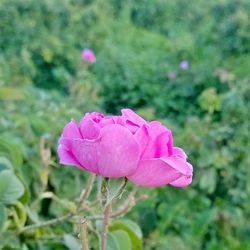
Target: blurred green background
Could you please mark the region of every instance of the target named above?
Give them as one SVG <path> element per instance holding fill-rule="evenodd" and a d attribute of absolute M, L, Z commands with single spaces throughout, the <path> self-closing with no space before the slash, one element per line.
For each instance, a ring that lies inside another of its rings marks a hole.
<path fill-rule="evenodd" d="M 75 232 L 71 223 L 65 223 L 48 228 L 44 228 L 19 236 L 14 233 L 25 225 L 64 214 L 65 210 L 49 198 L 37 204 L 37 197 L 45 190 L 53 192 L 66 203 L 76 199 L 84 186 L 87 174 L 75 168 L 59 166 L 56 154 L 57 141 L 64 125 L 73 117 L 79 120 L 85 111 L 96 111 L 117 114 L 122 107 L 131 107 L 148 120 L 158 119 L 173 130 L 175 144 L 184 148 L 194 168 L 194 177 L 192 186 L 182 189 L 167 186 L 153 189 L 141 187 L 141 192 L 149 194 L 149 198 L 136 206 L 126 217 L 139 223 L 143 234 L 144 249 L 167 250 L 250 250 L 250 83 L 250 0 L 177 0 L 173 1 L 161 0 L 105 0 L 0 0 L 0 249 L 36 249 L 41 250 L 60 249 L 76 249 L 65 239 Z M 45 139 L 52 152 L 51 161 L 46 169 L 41 159 L 41 138 Z M 96 62 L 90 65 L 81 59 L 81 50 L 86 47 L 91 48 L 96 54 Z M 190 66 L 185 70 L 179 67 L 181 60 L 187 60 Z M 7 188 L 13 193 L 7 197 Z"/>

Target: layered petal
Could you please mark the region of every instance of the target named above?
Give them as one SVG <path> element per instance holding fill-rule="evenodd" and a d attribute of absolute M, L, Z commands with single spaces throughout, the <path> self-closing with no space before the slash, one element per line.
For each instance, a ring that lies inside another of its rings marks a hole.
<path fill-rule="evenodd" d="M 122 109 L 122 118 L 124 119 L 124 123 L 127 128 L 134 134 L 139 128 L 145 124 L 146 124 L 146 121 L 138 115 L 133 111 L 130 109 Z"/>
<path fill-rule="evenodd" d="M 100 131 L 100 125 L 92 120 L 90 117 L 84 117 L 80 122 L 79 126 L 81 134 L 83 139 L 94 139 L 98 138 Z"/>
<path fill-rule="evenodd" d="M 173 146 L 172 134 L 170 130 L 165 127 L 159 122 L 151 122 L 144 125 L 136 131 L 135 136 L 136 139 L 141 147 L 141 158 L 144 159 L 166 157 L 172 154 L 173 148 L 172 150 Z"/>
<path fill-rule="evenodd" d="M 139 160 L 140 150 L 139 146 L 132 134 L 123 126 L 116 124 L 105 126 L 101 131 L 100 141 L 97 152 L 98 154 L 98 165 L 99 173 L 104 176 L 111 177 L 123 177 L 132 174 L 136 169 L 138 165 Z"/>
<path fill-rule="evenodd" d="M 149 122 L 146 121 L 130 109 L 122 109 L 122 116 L 105 116 L 97 112 L 87 113 L 80 122 L 79 127 L 73 119 L 65 126 L 61 137 L 59 141 L 58 154 L 60 159 L 60 163 L 79 167 L 85 170 L 102 176 L 114 178 L 126 177 L 137 184 L 144 186 L 154 187 L 169 184 L 178 187 L 183 187 L 189 185 L 192 181 L 193 170 L 192 165 L 187 162 L 187 156 L 182 149 L 173 146 L 173 139 L 171 130 L 167 128 L 157 121 Z"/>
<path fill-rule="evenodd" d="M 60 160 L 59 163 L 61 164 L 77 166 L 80 166 L 80 164 L 76 159 L 72 153 L 73 152 L 66 150 L 68 149 L 63 146 L 64 145 L 59 145 L 57 152 Z"/>
<path fill-rule="evenodd" d="M 190 185 L 192 181 L 193 172 L 193 168 L 191 164 L 187 162 L 187 164 L 189 168 L 188 173 L 187 171 L 186 175 L 182 175 L 181 177 L 174 181 L 169 184 L 176 187 L 184 187 Z"/>
<path fill-rule="evenodd" d="M 183 149 L 182 149 L 178 147 L 173 147 L 173 155 L 176 155 L 182 158 L 187 159 L 187 156 Z"/>
<path fill-rule="evenodd" d="M 150 187 L 155 187 L 164 185 L 172 183 L 179 184 L 174 182 L 178 180 L 183 176 L 186 176 L 189 172 L 189 168 L 190 168 L 185 159 L 180 158 L 175 156 L 165 158 L 145 159 L 140 161 L 137 169 L 135 173 L 129 176 L 128 175 L 128 179 L 135 183 L 139 185 Z"/>
<path fill-rule="evenodd" d="M 140 127 L 147 122 L 143 119 L 143 118 L 136 114 L 133 110 L 129 109 L 122 109 L 121 112 L 122 112 L 122 116 L 128 120 L 132 123 Z"/>
<path fill-rule="evenodd" d="M 67 147 L 74 156 L 83 168 L 90 172 L 103 176 L 108 177 L 124 177 L 136 171 L 139 159 L 139 146 L 135 140 L 132 134 L 125 128 L 120 125 L 113 124 L 104 127 L 100 130 L 100 134 L 98 138 L 94 140 L 80 139 L 76 139 L 72 140 L 68 139 L 61 139 L 61 143 L 68 146 Z"/>
<path fill-rule="evenodd" d="M 71 119 L 71 121 L 65 125 L 65 126 L 63 130 L 62 137 L 71 138 L 82 138 L 82 137 L 77 124 L 74 119 Z"/>

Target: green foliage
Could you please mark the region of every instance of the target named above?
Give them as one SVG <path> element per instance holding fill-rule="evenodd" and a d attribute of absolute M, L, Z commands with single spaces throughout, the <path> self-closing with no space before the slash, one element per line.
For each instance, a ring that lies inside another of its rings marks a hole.
<path fill-rule="evenodd" d="M 4 227 L 7 217 L 5 206 L 1 203 L 0 204 L 0 232 L 3 231 Z"/>
<path fill-rule="evenodd" d="M 117 220 L 111 224 L 109 228 L 111 232 L 113 232 L 114 233 L 118 231 L 120 235 L 122 231 L 123 232 L 126 232 L 128 235 L 131 241 L 130 245 L 132 245 L 132 249 L 134 250 L 138 250 L 142 249 L 142 233 L 140 227 L 134 222 L 130 220 L 126 220 L 124 219 L 122 220 Z"/>
<path fill-rule="evenodd" d="M 7 170 L 5 170 L 0 172 L 0 203 L 7 204 L 13 204 L 17 199 L 21 197 L 24 192 L 24 188 L 22 184 L 14 174 Z"/>
<path fill-rule="evenodd" d="M 113 232 L 112 231 L 112 235 L 117 239 L 118 246 L 119 245 L 118 249 L 121 250 L 130 250 L 132 249 L 131 245 L 131 241 L 129 236 L 125 231 L 121 230 L 117 230 Z M 115 249 L 117 249 L 116 247 Z"/>
<path fill-rule="evenodd" d="M 250 5 L 248 0 L 175 1 L 95 0 L 74 0 L 33 1 L 1 0 L 0 8 L 0 176 L 0 249 L 59 250 L 78 248 L 77 230 L 72 223 L 67 222 L 54 226 L 32 230 L 20 236 L 15 233 L 27 224 L 36 223 L 62 215 L 72 208 L 72 203 L 79 195 L 85 184 L 85 173 L 78 168 L 59 166 L 56 154 L 57 141 L 64 125 L 72 117 L 79 120 L 84 112 L 93 110 L 117 113 L 121 107 L 132 107 L 148 120 L 158 119 L 173 129 L 175 144 L 184 148 L 194 166 L 194 182 L 189 188 L 179 189 L 168 186 L 155 189 L 140 189 L 142 194 L 148 194 L 149 199 L 138 204 L 129 214 L 130 220 L 114 220 L 110 226 L 109 249 L 130 249 L 179 250 L 200 249 L 211 250 L 220 249 L 245 250 L 250 249 L 249 233 L 250 229 L 250 158 L 249 115 L 250 103 L 249 71 L 250 65 Z M 81 60 L 80 53 L 85 46 L 93 49 L 97 57 L 96 64 L 89 65 Z M 41 158 L 41 142 L 43 138 L 51 152 L 49 166 L 45 166 Z M 190 65 L 188 70 L 179 69 L 179 62 L 184 59 L 188 60 Z M 89 238 L 93 244 L 93 249 L 97 249 L 96 236 Z M 167 77 L 170 72 L 176 72 L 175 80 Z M 58 197 L 57 201 L 50 197 L 51 192 Z"/>

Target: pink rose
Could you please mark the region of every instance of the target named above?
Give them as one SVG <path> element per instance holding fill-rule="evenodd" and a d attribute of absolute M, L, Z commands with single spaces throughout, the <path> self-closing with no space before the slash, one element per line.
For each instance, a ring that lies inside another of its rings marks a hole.
<path fill-rule="evenodd" d="M 95 55 L 93 51 L 87 48 L 83 49 L 83 50 L 81 54 L 82 59 L 86 61 L 91 64 L 93 64 L 96 60 L 96 59 Z"/>
<path fill-rule="evenodd" d="M 122 109 L 122 116 L 108 116 L 95 112 L 86 114 L 80 122 L 78 126 L 73 119 L 66 125 L 59 141 L 58 154 L 60 159 L 60 163 L 76 166 L 84 170 L 106 177 L 126 177 L 133 182 L 139 185 L 152 187 L 156 186 L 160 186 L 168 184 L 179 187 L 183 187 L 189 185 L 192 181 L 192 165 L 187 162 L 187 157 L 183 150 L 173 146 L 172 132 L 157 121 L 148 122 L 129 109 Z"/>

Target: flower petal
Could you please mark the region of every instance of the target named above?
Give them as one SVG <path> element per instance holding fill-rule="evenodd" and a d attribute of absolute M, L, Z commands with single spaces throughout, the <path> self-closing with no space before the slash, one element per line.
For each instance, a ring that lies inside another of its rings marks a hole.
<path fill-rule="evenodd" d="M 100 175 L 108 177 L 123 177 L 132 174 L 136 169 L 138 165 L 140 150 L 139 146 L 134 137 L 129 130 L 122 126 L 117 124 L 113 124 L 104 127 L 100 133 L 100 141 L 97 146 L 98 160 L 98 168 Z"/>
<path fill-rule="evenodd" d="M 122 116 L 128 120 L 136 125 L 141 126 L 147 122 L 143 119 L 143 118 L 136 114 L 133 110 L 129 109 L 122 109 L 121 112 L 122 112 Z"/>
<path fill-rule="evenodd" d="M 78 126 L 74 119 L 71 119 L 71 121 L 65 125 L 65 126 L 63 130 L 62 137 L 69 138 L 82 138 L 82 137 L 79 130 Z"/>
<path fill-rule="evenodd" d="M 141 147 L 142 159 L 149 159 L 154 158 L 167 157 L 171 155 L 172 153 L 173 147 L 172 132 L 161 124 L 160 122 L 154 121 L 155 122 L 150 122 L 144 125 L 137 130 L 135 134 L 135 137 Z"/>
<path fill-rule="evenodd" d="M 71 165 L 76 166 L 80 166 L 80 164 L 75 158 L 71 152 L 66 149 L 63 145 L 59 145 L 57 152 L 60 160 L 59 161 L 60 164 Z"/>
<path fill-rule="evenodd" d="M 95 139 L 99 136 L 100 128 L 99 124 L 93 121 L 90 117 L 91 116 L 86 116 L 80 121 L 79 128 L 80 126 L 80 131 L 82 135 L 83 139 Z"/>
<path fill-rule="evenodd" d="M 82 166 L 89 171 L 96 174 L 107 177 L 124 177 L 133 173 L 136 169 L 138 164 L 140 151 L 139 146 L 133 136 L 128 129 L 117 124 L 112 124 L 106 126 L 100 130 L 100 134 L 98 138 L 94 140 L 78 139 L 73 140 L 61 139 L 61 143 L 68 146 L 66 148 L 70 148 L 72 153 Z"/>
<path fill-rule="evenodd" d="M 68 143 L 68 147 L 70 147 L 72 153 L 80 164 L 80 166 L 87 170 L 88 171 L 97 174 L 99 174 L 98 169 L 98 161 L 97 157 L 98 157 L 96 146 L 97 146 L 97 141 L 99 141 L 99 139 L 94 140 L 80 139 L 76 139 L 74 140 L 69 140 Z"/>
<path fill-rule="evenodd" d="M 141 157 L 144 153 L 144 151 L 145 151 L 149 141 L 149 138 L 148 131 L 145 125 L 144 125 L 139 129 L 138 129 L 136 133 L 135 132 L 134 136 L 136 140 L 140 146 Z"/>
<path fill-rule="evenodd" d="M 187 156 L 183 149 L 182 149 L 178 147 L 173 147 L 173 155 L 176 155 L 182 158 L 187 159 Z"/>
<path fill-rule="evenodd" d="M 185 178 L 180 179 L 182 177 L 188 177 L 188 181 L 184 182 L 187 183 L 190 181 L 190 176 L 192 173 L 191 165 L 184 159 L 180 157 L 176 156 L 172 156 L 168 157 L 151 159 L 147 159 L 141 160 L 138 167 L 136 171 L 133 175 L 129 176 L 128 175 L 128 179 L 137 184 L 144 186 L 155 187 L 173 183 L 173 185 L 182 185 L 182 181 L 185 181 Z M 179 179 L 179 182 L 174 182 Z"/>
<path fill-rule="evenodd" d="M 191 164 L 187 162 L 187 164 L 189 167 L 189 172 L 185 175 L 182 176 L 178 179 L 170 183 L 170 185 L 177 187 L 184 187 L 190 185 L 192 181 L 193 172 L 193 168 Z"/>
<path fill-rule="evenodd" d="M 181 173 L 176 170 L 169 165 L 165 163 L 162 159 L 158 158 L 159 159 L 151 159 L 141 160 L 137 169 L 135 173 L 129 176 L 128 177 L 129 180 L 139 185 L 150 187 L 155 187 L 165 185 L 170 183 L 181 177 Z"/>

